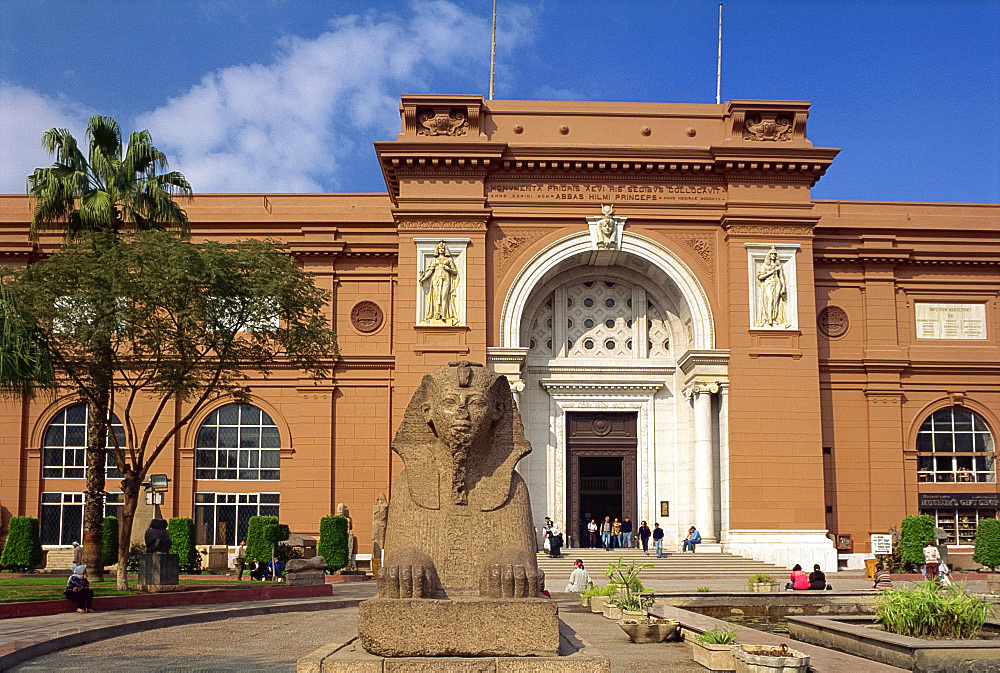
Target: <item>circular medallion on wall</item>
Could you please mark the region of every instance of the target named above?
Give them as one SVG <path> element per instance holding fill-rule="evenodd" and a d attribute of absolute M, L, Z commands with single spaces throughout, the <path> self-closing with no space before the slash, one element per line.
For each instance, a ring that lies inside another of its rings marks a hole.
<path fill-rule="evenodd" d="M 832 305 L 822 308 L 818 315 L 818 326 L 821 332 L 829 337 L 839 337 L 846 333 L 849 327 L 849 321 L 846 312 L 839 306 Z"/>
<path fill-rule="evenodd" d="M 612 426 L 610 419 L 605 416 L 597 416 L 592 421 L 592 429 L 595 435 L 600 436 L 606 436 L 611 432 Z"/>
<path fill-rule="evenodd" d="M 384 316 L 381 308 L 374 301 L 368 300 L 364 300 L 355 304 L 352 310 L 350 316 L 353 327 L 363 333 L 372 333 L 379 329 L 382 325 L 384 320 Z"/>

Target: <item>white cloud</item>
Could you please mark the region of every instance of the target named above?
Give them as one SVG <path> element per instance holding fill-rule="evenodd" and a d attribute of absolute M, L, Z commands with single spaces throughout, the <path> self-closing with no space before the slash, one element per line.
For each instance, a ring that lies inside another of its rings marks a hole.
<path fill-rule="evenodd" d="M 154 142 L 171 158 L 171 167 L 183 172 L 198 192 L 310 192 L 335 190 L 353 159 L 369 151 L 372 138 L 393 138 L 399 129 L 397 102 L 400 93 L 421 92 L 434 85 L 439 93 L 463 93 L 488 79 L 489 17 L 473 15 L 451 1 L 415 2 L 408 17 L 372 13 L 342 17 L 330 22 L 330 29 L 313 39 L 287 37 L 278 44 L 280 53 L 271 63 L 234 66 L 208 73 L 192 88 L 138 119 L 136 127 L 150 129 Z M 498 51 L 509 52 L 532 38 L 532 12 L 518 7 L 498 28 Z"/>
<path fill-rule="evenodd" d="M 63 98 L 46 97 L 32 90 L 0 80 L 0 166 L 0 193 L 24 194 L 26 190 L 26 178 L 35 168 L 51 165 L 52 159 L 42 147 L 41 142 L 42 134 L 53 127 L 68 128 L 80 142 L 84 138 L 87 120 L 93 112 L 81 105 Z"/>

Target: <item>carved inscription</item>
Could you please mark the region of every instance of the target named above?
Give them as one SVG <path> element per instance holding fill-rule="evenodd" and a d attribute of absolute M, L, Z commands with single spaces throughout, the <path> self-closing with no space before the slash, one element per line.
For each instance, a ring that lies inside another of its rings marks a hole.
<path fill-rule="evenodd" d="M 987 339 L 985 304 L 933 303 L 916 302 L 915 306 L 916 320 L 916 338 L 921 339 L 974 340 Z"/>
<path fill-rule="evenodd" d="M 487 199 L 493 202 L 516 201 L 571 201 L 585 203 L 604 203 L 613 202 L 617 204 L 633 202 L 676 203 L 725 203 L 727 195 L 725 186 L 713 184 L 662 183 L 650 184 L 579 182 L 544 182 L 494 181 L 487 184 Z"/>

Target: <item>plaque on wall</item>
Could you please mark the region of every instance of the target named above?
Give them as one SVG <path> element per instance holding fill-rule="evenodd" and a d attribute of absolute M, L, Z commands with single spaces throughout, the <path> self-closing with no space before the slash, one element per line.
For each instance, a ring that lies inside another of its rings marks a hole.
<path fill-rule="evenodd" d="M 978 303 L 973 304 L 915 302 L 916 326 L 916 339 L 965 340 L 983 340 L 987 339 L 985 304 Z"/>
<path fill-rule="evenodd" d="M 841 336 L 847 332 L 849 325 L 849 321 L 846 312 L 839 306 L 832 305 L 823 308 L 819 313 L 817 320 L 820 331 L 825 335 L 831 337 L 837 337 Z"/>
<path fill-rule="evenodd" d="M 384 320 L 384 316 L 380 307 L 374 302 L 370 300 L 364 300 L 355 304 L 350 315 L 352 324 L 359 332 L 366 333 L 371 333 L 377 331 L 381 326 Z"/>

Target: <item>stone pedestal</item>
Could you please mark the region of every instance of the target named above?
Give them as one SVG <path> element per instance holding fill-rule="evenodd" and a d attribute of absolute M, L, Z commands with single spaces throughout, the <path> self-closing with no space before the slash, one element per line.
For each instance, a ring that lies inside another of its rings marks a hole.
<path fill-rule="evenodd" d="M 358 629 L 360 642 L 369 653 L 389 657 L 455 656 L 460 657 L 483 657 L 556 656 L 559 648 L 559 629 L 558 608 L 552 600 L 541 598 L 501 599 L 482 599 L 476 598 L 449 600 L 429 599 L 388 599 L 376 598 L 361 602 L 359 609 Z"/>
<path fill-rule="evenodd" d="M 177 590 L 179 586 L 179 555 L 169 553 L 144 553 L 139 556 L 138 579 L 137 583 L 140 590 L 152 593 Z"/>
<path fill-rule="evenodd" d="M 306 569 L 293 572 L 286 572 L 284 575 L 285 584 L 289 586 L 306 586 L 323 585 L 326 581 L 325 570 Z"/>

